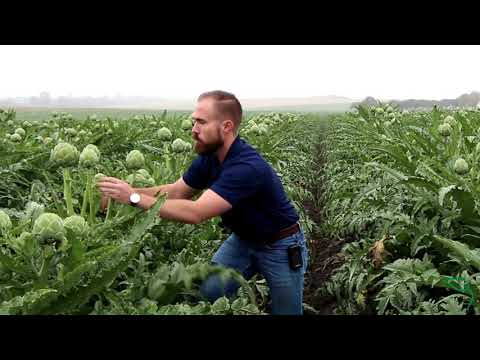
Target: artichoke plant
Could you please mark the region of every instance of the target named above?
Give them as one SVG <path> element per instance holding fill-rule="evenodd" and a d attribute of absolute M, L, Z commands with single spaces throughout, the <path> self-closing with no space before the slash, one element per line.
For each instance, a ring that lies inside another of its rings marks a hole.
<path fill-rule="evenodd" d="M 73 215 L 64 219 L 63 224 L 64 222 L 64 228 L 70 231 L 75 236 L 82 236 L 88 230 L 88 226 L 87 223 L 83 217 L 77 215 Z"/>
<path fill-rule="evenodd" d="M 192 121 L 188 119 L 184 119 L 186 120 L 183 120 L 181 124 L 181 128 L 184 130 L 188 130 L 192 129 Z"/>
<path fill-rule="evenodd" d="M 178 138 L 174 140 L 172 144 L 172 148 L 175 153 L 180 153 L 185 151 L 186 149 L 186 144 L 182 139 Z"/>
<path fill-rule="evenodd" d="M 98 149 L 95 145 L 89 144 L 84 148 L 79 157 L 79 166 L 88 168 L 97 165 L 100 159 L 100 153 Z"/>
<path fill-rule="evenodd" d="M 17 242 L 20 247 L 24 253 L 28 256 L 32 256 L 34 253 L 37 243 L 32 233 L 25 231 L 20 234 L 20 235 L 17 240 Z"/>
<path fill-rule="evenodd" d="M 468 163 L 462 158 L 459 158 L 455 161 L 454 166 L 454 170 L 457 174 L 462 175 L 468 173 L 469 169 Z"/>
<path fill-rule="evenodd" d="M 10 136 L 10 140 L 14 142 L 19 142 L 23 139 L 22 138 L 18 133 L 15 133 Z"/>
<path fill-rule="evenodd" d="M 3 233 L 7 231 L 12 227 L 12 223 L 10 219 L 9 215 L 2 210 L 0 210 L 0 233 Z"/>
<path fill-rule="evenodd" d="M 447 123 L 451 125 L 454 125 L 456 121 L 451 115 L 449 115 L 445 117 L 444 122 L 445 123 Z"/>
<path fill-rule="evenodd" d="M 23 138 L 24 137 L 26 133 L 24 129 L 22 128 L 17 128 L 15 131 L 15 133 L 19 135 Z"/>
<path fill-rule="evenodd" d="M 100 151 L 96 146 L 92 144 L 88 144 L 83 150 L 80 155 L 79 162 L 79 166 L 87 169 L 85 183 L 86 185 L 84 193 L 81 214 L 82 217 L 86 215 L 87 205 L 90 204 L 90 211 L 88 219 L 89 223 L 93 225 L 95 213 L 94 192 L 94 181 L 92 181 L 94 177 L 91 168 L 98 164 L 100 157 Z"/>
<path fill-rule="evenodd" d="M 145 159 L 142 153 L 138 150 L 133 150 L 127 155 L 126 160 L 126 164 L 127 168 L 132 169 L 138 169 L 142 168 L 145 164 Z"/>
<path fill-rule="evenodd" d="M 143 169 L 139 169 L 134 173 L 127 176 L 126 181 L 126 182 L 135 187 L 150 187 L 155 185 L 155 181 L 148 172 L 147 170 Z"/>
<path fill-rule="evenodd" d="M 450 135 L 452 131 L 452 128 L 450 124 L 448 123 L 443 123 L 438 127 L 438 131 L 440 135 L 446 137 Z"/>
<path fill-rule="evenodd" d="M 77 163 L 79 156 L 79 152 L 75 146 L 68 143 L 61 142 L 54 147 L 51 151 L 50 160 L 54 162 L 57 165 L 63 167 L 73 166 Z"/>
<path fill-rule="evenodd" d="M 51 213 L 44 213 L 39 216 L 35 222 L 33 227 L 32 234 L 38 237 L 39 239 L 44 241 L 49 240 L 54 240 L 62 241 L 65 235 L 65 230 L 64 226 L 63 221 L 57 214 Z"/>
<path fill-rule="evenodd" d="M 54 147 L 51 151 L 50 160 L 59 166 L 63 167 L 64 187 L 64 195 L 67 206 L 67 212 L 68 216 L 74 215 L 73 203 L 72 199 L 71 190 L 71 185 L 72 181 L 69 166 L 73 166 L 77 163 L 79 156 L 78 151 L 76 147 L 72 145 L 67 143 L 61 142 Z"/>
<path fill-rule="evenodd" d="M 172 137 L 172 133 L 171 132 L 168 128 L 164 127 L 162 127 L 162 128 L 158 130 L 157 134 L 160 140 L 163 141 L 170 141 Z"/>
<path fill-rule="evenodd" d="M 26 204 L 25 209 L 25 215 L 27 219 L 31 219 L 33 223 L 40 215 L 44 213 L 44 205 L 42 205 L 38 203 L 33 201 L 30 201 Z"/>

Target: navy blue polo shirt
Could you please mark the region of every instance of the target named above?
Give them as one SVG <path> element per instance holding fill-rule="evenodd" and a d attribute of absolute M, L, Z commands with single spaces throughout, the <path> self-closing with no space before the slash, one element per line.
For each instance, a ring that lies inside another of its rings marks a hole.
<path fill-rule="evenodd" d="M 298 221 L 299 217 L 294 207 L 287 197 L 279 177 L 270 165 L 253 147 L 237 136 L 226 155 L 222 165 L 215 154 L 198 155 L 182 178 L 186 184 L 195 189 L 202 190 L 208 188 L 216 193 L 232 205 L 232 209 L 221 215 L 222 220 L 225 226 L 242 238 L 256 242 L 261 241 L 294 224 Z"/>

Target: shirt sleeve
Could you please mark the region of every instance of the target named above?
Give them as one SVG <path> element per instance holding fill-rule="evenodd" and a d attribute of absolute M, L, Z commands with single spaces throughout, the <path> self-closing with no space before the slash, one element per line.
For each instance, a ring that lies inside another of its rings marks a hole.
<path fill-rule="evenodd" d="M 209 188 L 223 198 L 233 206 L 237 205 L 239 201 L 250 197 L 256 194 L 260 189 L 262 182 L 262 177 L 259 171 L 253 167 L 248 165 L 237 165 L 224 170 L 221 174 L 219 179 Z"/>
<path fill-rule="evenodd" d="M 205 158 L 199 155 L 192 163 L 188 169 L 184 174 L 182 178 L 188 186 L 198 190 L 202 190 L 207 188 L 208 174 L 208 165 Z"/>

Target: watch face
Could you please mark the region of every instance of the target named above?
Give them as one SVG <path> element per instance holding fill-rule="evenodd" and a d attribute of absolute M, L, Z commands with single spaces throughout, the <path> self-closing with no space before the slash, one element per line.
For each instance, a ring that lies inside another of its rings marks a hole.
<path fill-rule="evenodd" d="M 140 200 L 140 195 L 138 193 L 134 193 L 130 195 L 130 201 L 133 203 L 138 203 Z"/>

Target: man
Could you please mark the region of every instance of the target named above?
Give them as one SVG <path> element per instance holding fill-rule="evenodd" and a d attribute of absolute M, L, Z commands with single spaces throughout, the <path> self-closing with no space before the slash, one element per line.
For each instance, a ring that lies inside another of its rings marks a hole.
<path fill-rule="evenodd" d="M 155 202 L 157 193 L 167 193 L 167 199 L 160 209 L 159 216 L 165 219 L 192 224 L 199 224 L 213 217 L 221 216 L 223 223 L 232 233 L 213 256 L 213 263 L 236 269 L 247 279 L 259 272 L 264 276 L 270 289 L 272 314 L 303 314 L 303 282 L 308 260 L 307 248 L 304 235 L 298 224 L 299 217 L 285 193 L 279 178 L 273 169 L 255 149 L 238 136 L 242 113 L 242 106 L 234 95 L 223 91 L 212 91 L 200 95 L 192 116 L 194 123 L 192 130 L 195 151 L 199 154 L 185 174 L 174 183 L 149 188 L 135 189 L 125 182 L 115 178 L 106 177 L 97 185 L 104 196 L 125 204 L 134 204 L 144 209 L 150 208 Z M 224 295 L 233 296 L 240 285 L 232 279 L 225 284 L 216 276 L 211 276 L 201 285 L 201 292 L 211 302 Z M 190 200 L 200 190 L 205 190 L 197 200 Z"/>

